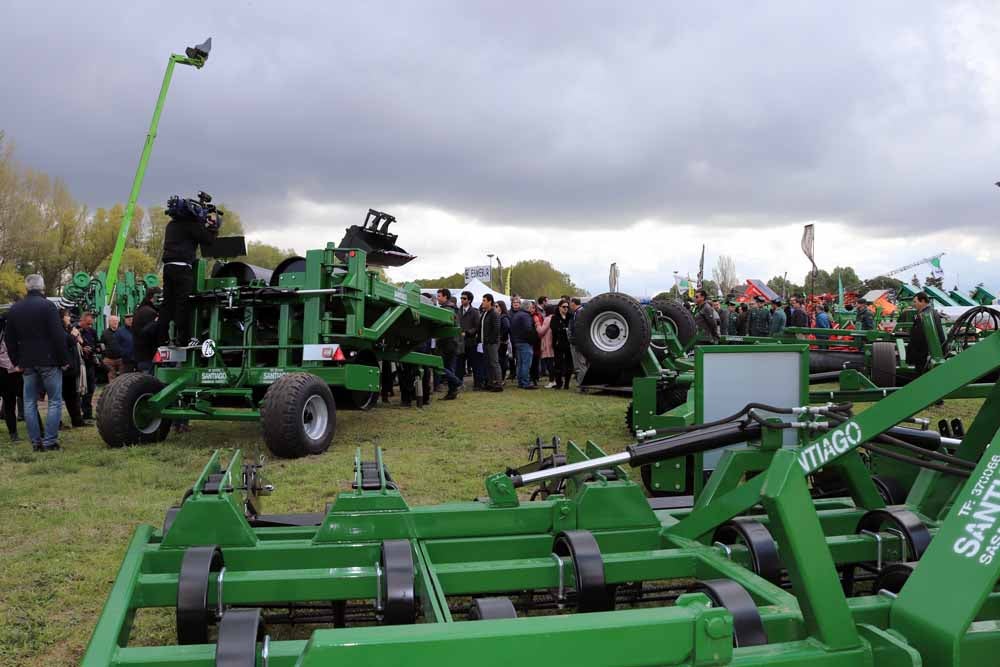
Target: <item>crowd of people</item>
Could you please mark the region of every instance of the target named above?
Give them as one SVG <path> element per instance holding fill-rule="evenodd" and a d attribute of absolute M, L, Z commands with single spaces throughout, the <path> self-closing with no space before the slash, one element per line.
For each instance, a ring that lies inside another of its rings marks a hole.
<path fill-rule="evenodd" d="M 382 400 L 387 403 L 393 394 L 394 376 L 399 381 L 402 406 L 427 404 L 433 391 L 446 391 L 444 400 L 454 400 L 470 376 L 472 391 L 502 392 L 508 384 L 530 391 L 541 387 L 568 390 L 574 376 L 580 377 L 584 362 L 573 344 L 575 318 L 581 307 L 581 299 L 564 295 L 553 305 L 545 295 L 531 301 L 512 295 L 510 305 L 488 293 L 475 304 L 475 295 L 465 290 L 457 297 L 443 287 L 435 296 L 424 294 L 429 298 L 435 298 L 439 306 L 452 310 L 459 332 L 453 338 L 430 340 L 422 351 L 436 353 L 442 357 L 443 369 L 432 374 L 427 370 L 418 378 L 419 371 L 404 364 L 396 364 L 395 373 L 387 362 L 383 364 Z"/>
<path fill-rule="evenodd" d="M 44 294 L 44 279 L 38 275 L 29 275 L 25 280 L 27 295 L 15 303 L 0 323 L 0 394 L 3 415 L 11 442 L 19 442 L 18 422 L 24 421 L 30 443 L 35 451 L 52 451 L 60 449 L 59 430 L 92 426 L 99 365 L 106 374 L 109 382 L 124 373 L 137 372 L 152 373 L 156 344 L 157 288 L 150 289 L 134 315 L 110 316 L 105 329 L 99 337 L 94 326 L 95 314 L 84 311 L 77 320 L 70 309 L 59 310 Z M 46 415 L 43 421 L 37 405 L 43 395 L 46 399 Z M 69 417 L 69 424 L 62 422 L 63 405 Z"/>
<path fill-rule="evenodd" d="M 779 297 L 769 302 L 761 296 L 756 296 L 747 303 L 738 303 L 732 299 L 723 300 L 710 298 L 705 290 L 697 290 L 695 294 L 694 311 L 695 323 L 700 336 L 705 341 L 717 343 L 725 336 L 778 337 L 784 335 L 786 327 L 833 329 L 830 303 L 821 303 L 811 315 L 806 308 L 804 298 L 792 296 L 786 306 Z M 863 296 L 854 301 L 852 308 L 855 316 L 854 330 L 875 330 L 874 314 Z"/>

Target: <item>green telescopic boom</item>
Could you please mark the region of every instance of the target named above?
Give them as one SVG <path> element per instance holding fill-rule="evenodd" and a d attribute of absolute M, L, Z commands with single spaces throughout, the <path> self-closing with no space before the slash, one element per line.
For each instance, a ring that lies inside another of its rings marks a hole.
<path fill-rule="evenodd" d="M 186 48 L 185 55 L 171 54 L 169 59 L 146 139 L 135 175 L 127 205 L 122 219 L 115 247 L 108 268 L 106 289 L 105 316 L 109 315 L 114 298 L 114 292 L 118 277 L 118 268 L 124 251 L 136 204 L 143 182 L 147 165 L 157 133 L 158 124 L 172 77 L 175 64 L 189 65 L 200 69 L 205 65 L 211 48 L 211 37 L 200 45 Z"/>

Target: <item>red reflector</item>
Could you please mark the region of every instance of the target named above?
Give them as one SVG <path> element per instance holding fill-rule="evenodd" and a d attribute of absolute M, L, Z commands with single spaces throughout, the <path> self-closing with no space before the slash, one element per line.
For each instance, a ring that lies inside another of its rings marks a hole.
<path fill-rule="evenodd" d="M 356 252 L 352 250 L 350 251 L 349 252 L 349 256 L 352 257 L 356 256 Z"/>
<path fill-rule="evenodd" d="M 334 353 L 333 358 L 334 361 L 345 361 L 345 356 L 340 347 L 338 347 Z"/>
<path fill-rule="evenodd" d="M 162 357 L 159 351 L 157 351 L 154 355 L 153 360 L 152 358 L 153 363 L 161 363 L 162 361 Z"/>

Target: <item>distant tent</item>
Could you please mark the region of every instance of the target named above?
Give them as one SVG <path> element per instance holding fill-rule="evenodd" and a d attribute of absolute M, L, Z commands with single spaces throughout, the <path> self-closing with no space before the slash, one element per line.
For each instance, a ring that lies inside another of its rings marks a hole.
<path fill-rule="evenodd" d="M 470 291 L 473 295 L 473 303 L 477 308 L 482 300 L 482 296 L 487 293 L 492 294 L 495 302 L 503 300 L 509 308 L 511 304 L 510 296 L 503 294 L 497 290 L 492 289 L 487 285 L 478 279 L 474 278 L 466 286 L 459 288 L 449 288 L 452 296 L 459 302 L 462 291 Z M 428 288 L 421 286 L 421 292 L 435 294 L 438 287 Z"/>
<path fill-rule="evenodd" d="M 467 285 L 457 292 L 453 291 L 453 295 L 459 297 L 462 291 L 468 291 L 472 293 L 474 298 L 473 303 L 478 307 L 482 300 L 482 296 L 488 293 L 493 296 L 494 302 L 503 300 L 509 308 L 510 304 L 510 296 L 503 294 L 497 290 L 491 288 L 477 278 L 473 278 Z"/>
<path fill-rule="evenodd" d="M 747 285 L 745 292 L 736 299 L 743 304 L 753 300 L 756 296 L 760 296 L 768 302 L 770 302 L 781 297 L 770 288 L 762 280 L 756 279 L 749 279 L 746 281 Z"/>

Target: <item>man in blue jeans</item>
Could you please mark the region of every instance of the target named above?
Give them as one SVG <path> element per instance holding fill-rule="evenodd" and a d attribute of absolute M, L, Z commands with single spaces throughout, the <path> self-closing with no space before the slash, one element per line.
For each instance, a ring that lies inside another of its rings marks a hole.
<path fill-rule="evenodd" d="M 511 302 L 510 325 L 510 337 L 515 351 L 517 379 L 518 385 L 521 389 L 536 389 L 535 385 L 531 382 L 530 371 L 533 354 L 533 348 L 537 335 L 532 316 L 525 310 L 521 309 L 521 300 L 519 296 L 512 296 Z"/>
<path fill-rule="evenodd" d="M 56 306 L 44 297 L 44 281 L 41 275 L 33 274 L 26 277 L 27 296 L 15 304 L 8 313 L 5 338 L 10 360 L 23 371 L 23 391 L 25 420 L 34 451 L 53 451 L 59 449 L 58 436 L 62 407 L 62 372 L 68 365 L 66 335 Z M 43 436 L 37 408 L 39 394 L 44 387 L 48 404 Z"/>

